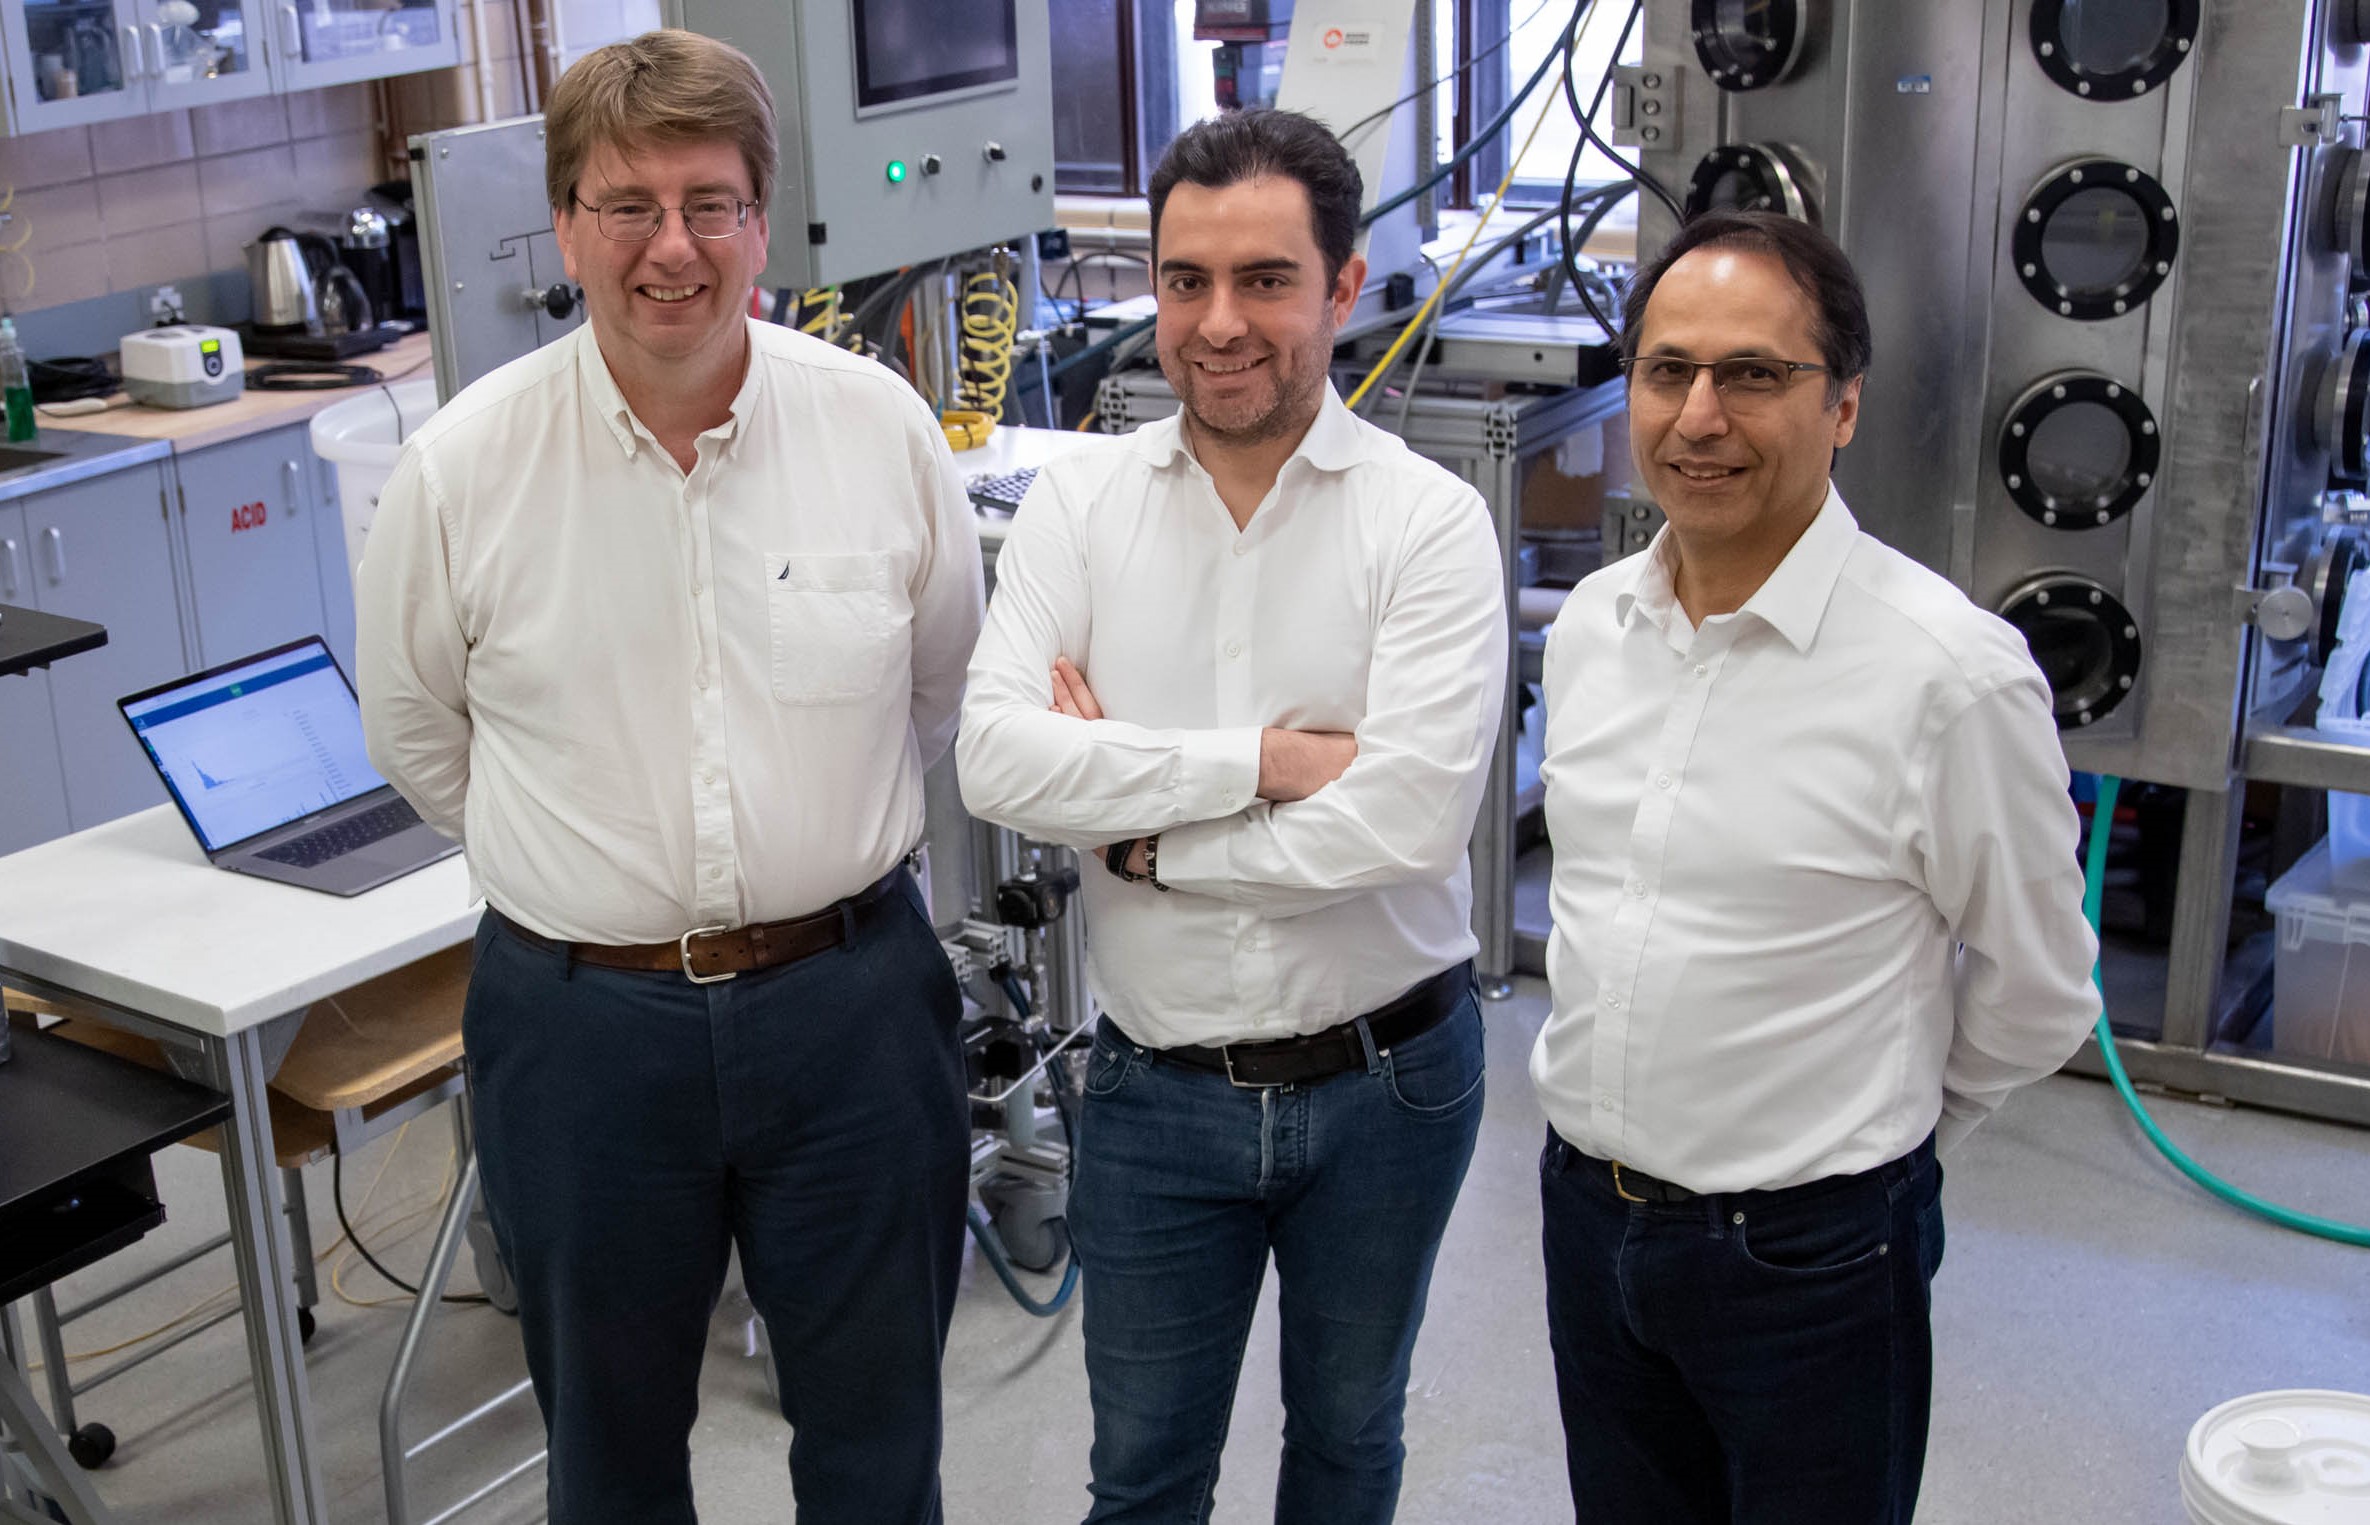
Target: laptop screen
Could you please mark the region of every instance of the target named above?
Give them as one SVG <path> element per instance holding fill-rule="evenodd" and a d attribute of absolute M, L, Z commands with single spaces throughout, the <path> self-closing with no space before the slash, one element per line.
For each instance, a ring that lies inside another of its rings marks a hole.
<path fill-rule="evenodd" d="M 312 638 L 122 700 L 121 708 L 209 853 L 220 850 L 383 786 L 384 781 L 367 762 L 357 698 L 320 639 Z"/>

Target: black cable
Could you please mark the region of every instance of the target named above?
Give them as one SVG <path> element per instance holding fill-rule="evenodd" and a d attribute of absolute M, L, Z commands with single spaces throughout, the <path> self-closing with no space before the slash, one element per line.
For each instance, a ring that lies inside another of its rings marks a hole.
<path fill-rule="evenodd" d="M 346 1238 L 369 1267 L 387 1282 L 416 1298 L 421 1289 L 390 1272 L 369 1250 L 349 1220 L 342 1196 L 342 1152 L 333 1152 L 333 1204 L 338 1222 Z M 491 1299 L 481 1294 L 443 1294 L 441 1301 L 448 1304 L 490 1304 Z"/>
<path fill-rule="evenodd" d="M 1479 63 L 1508 47 L 1515 33 L 1528 26 L 1547 10 L 1554 0 L 1539 0 L 1539 4 L 1521 22 L 1513 24 L 1499 40 L 1427 86 L 1420 87 L 1390 104 L 1356 121 L 1335 135 L 1347 148 L 1349 137 L 1375 122 L 1385 119 L 1399 108 L 1455 82 Z"/>
<path fill-rule="evenodd" d="M 366 365 L 332 362 L 283 361 L 263 365 L 248 373 L 247 385 L 259 390 L 309 391 L 339 389 L 381 383 L 385 379 L 380 372 Z"/>
<path fill-rule="evenodd" d="M 1652 192 L 1671 212 L 1675 219 L 1684 222 L 1686 215 L 1683 207 L 1663 185 L 1639 166 L 1624 159 L 1596 131 L 1590 119 L 1608 90 L 1620 56 L 1621 44 L 1617 43 L 1600 82 L 1594 103 L 1588 112 L 1580 111 L 1572 75 L 1577 35 L 1577 26 L 1567 39 L 1564 87 L 1568 105 L 1574 114 L 1584 142 L 1594 146 L 1618 168 Z M 1642 0 L 1633 0 L 1632 10 L 1621 35 L 1624 44 L 1642 8 Z"/>
<path fill-rule="evenodd" d="M 1590 139 L 1585 133 L 1575 144 L 1568 166 L 1559 207 L 1560 252 L 1565 274 L 1592 320 L 1611 338 L 1617 333 L 1608 316 L 1597 307 L 1578 266 L 1579 254 L 1591 233 L 1619 196 L 1600 205 L 1578 234 L 1570 224 L 1578 169 Z M 1567 100 L 1584 127 L 1608 94 L 1616 66 L 1642 11 L 1642 0 L 1634 0 L 1606 67 L 1586 113 L 1580 113 L 1572 75 L 1576 57 L 1576 37 L 1568 38 L 1564 81 Z M 1633 176 L 1632 189 L 1639 183 Z"/>
<path fill-rule="evenodd" d="M 110 394 L 119 389 L 121 382 L 116 372 L 100 360 L 88 357 L 59 357 L 51 360 L 27 359 L 30 385 L 37 403 L 54 403 Z"/>

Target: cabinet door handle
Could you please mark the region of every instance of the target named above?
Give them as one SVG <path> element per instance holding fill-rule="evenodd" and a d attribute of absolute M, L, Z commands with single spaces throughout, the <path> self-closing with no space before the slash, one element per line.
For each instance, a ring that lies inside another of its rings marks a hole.
<path fill-rule="evenodd" d="M 291 61 L 301 61 L 303 56 L 302 39 L 299 13 L 294 3 L 284 3 L 279 7 L 282 20 L 282 32 L 283 44 Z"/>
<path fill-rule="evenodd" d="M 22 591 L 21 550 L 19 543 L 12 537 L 0 539 L 0 579 L 4 579 L 4 591 L 8 597 L 19 597 Z"/>
<path fill-rule="evenodd" d="M 63 554 L 62 533 L 59 527 L 53 525 L 42 528 L 41 538 L 47 548 L 49 563 L 49 578 L 53 586 L 63 585 L 66 575 L 66 567 Z"/>
<path fill-rule="evenodd" d="M 297 460 L 289 459 L 283 462 L 283 472 L 288 500 L 288 513 L 293 516 L 301 512 L 303 507 L 303 494 L 301 490 L 301 469 Z"/>
<path fill-rule="evenodd" d="M 136 27 L 127 24 L 119 26 L 123 47 L 122 56 L 122 66 L 125 88 L 146 75 L 148 71 L 144 62 L 139 33 Z"/>
<path fill-rule="evenodd" d="M 160 23 L 150 22 L 145 27 L 149 43 L 148 66 L 151 77 L 162 83 L 165 72 L 165 50 Z"/>

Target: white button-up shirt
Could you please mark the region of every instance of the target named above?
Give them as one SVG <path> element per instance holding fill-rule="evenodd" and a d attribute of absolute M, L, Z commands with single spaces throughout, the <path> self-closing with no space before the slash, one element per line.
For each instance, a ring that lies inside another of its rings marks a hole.
<path fill-rule="evenodd" d="M 1775 1188 L 1869 1168 L 1904 1154 L 1935 1129 L 1948 1147 L 2019 1086 L 2055 1069 L 2076 1049 L 2101 1008 L 2089 978 L 2097 947 L 2082 913 L 2076 820 L 2046 684 L 2019 635 L 1930 572 L 1864 534 L 1834 493 L 1777 570 L 1740 610 L 1692 625 L 1674 596 L 1667 539 L 1581 583 L 1559 616 L 1546 647 L 1546 810 L 1554 847 L 1551 1015 L 1534 1048 L 1532 1074 L 1548 1120 L 1576 1148 L 1701 1192 Z"/>
<path fill-rule="evenodd" d="M 357 586 L 359 678 L 371 761 L 434 826 L 461 839 L 490 904 L 553 938 L 625 945 L 673 939 L 692 927 L 763 922 L 813 911 L 882 877 L 920 838 L 923 769 L 949 745 L 983 598 L 976 522 L 944 438 L 923 401 L 885 368 L 777 326 L 751 322 L 749 369 L 725 422 L 700 436 L 687 474 L 626 406 L 588 326 L 484 377 L 438 411 L 406 446 L 380 501 Z"/>
<path fill-rule="evenodd" d="M 1321 1029 L 1377 1007 L 1475 952 L 1466 851 L 1498 730 L 1509 645 L 1502 562 L 1489 515 L 1475 489 L 1349 413 L 1329 388 L 1323 409 L 1241 532 L 1172 418 L 1052 461 L 1039 474 L 998 557 L 996 593 L 971 671 L 957 756 L 964 797 L 973 814 L 1079 849 L 1158 831 L 1158 875 L 1173 893 L 1116 880 L 1094 859 L 1082 867 L 1091 985 L 1102 1006 L 1134 1040 L 1158 1047 L 1278 1038 Z M 1256 800 L 1262 726 L 1356 733 L 1359 754 L 1344 775 L 1302 802 L 1271 804 Z M 1058 655 L 1078 664 L 1107 718 L 1089 723 L 1051 712 L 1049 671 Z"/>

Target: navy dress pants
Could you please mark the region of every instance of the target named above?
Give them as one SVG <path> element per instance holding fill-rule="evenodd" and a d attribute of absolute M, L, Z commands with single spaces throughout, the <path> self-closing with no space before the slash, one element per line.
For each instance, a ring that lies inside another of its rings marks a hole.
<path fill-rule="evenodd" d="M 1928 1288 L 1943 1251 L 1939 1169 L 1930 1141 L 1870 1171 L 1780 1189 L 1709 1195 L 1671 1204 L 1625 1201 L 1607 1164 L 1582 1155 L 1550 1130 L 1541 1166 L 1549 1325 L 1576 1519 L 1590 1525 L 1911 1525 L 1925 1452 L 1932 1370 Z"/>
<path fill-rule="evenodd" d="M 528 1366 L 549 1433 L 548 1504 L 553 1525 L 673 1525 L 694 1520 L 688 1449 L 708 1328 L 733 1246 L 777 1354 L 796 1516 L 805 1525 L 932 1525 L 939 1520 L 940 1365 L 957 1285 L 970 1158 L 957 985 L 909 881 L 854 913 L 853 939 L 838 949 L 720 983 L 696 986 L 678 974 L 599 969 L 531 945 L 488 916 L 479 931 L 464 1024 L 486 1205 L 517 1288 Z"/>

